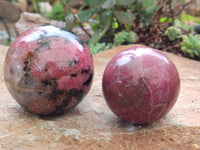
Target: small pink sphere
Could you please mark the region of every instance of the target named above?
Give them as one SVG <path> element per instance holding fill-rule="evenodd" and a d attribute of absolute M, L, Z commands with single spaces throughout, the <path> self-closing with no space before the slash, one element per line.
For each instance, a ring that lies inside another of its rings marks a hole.
<path fill-rule="evenodd" d="M 64 113 L 78 104 L 88 92 L 92 84 L 93 72 L 93 61 L 92 56 L 86 44 L 83 44 L 81 40 L 74 34 L 64 29 L 49 25 L 32 28 L 16 38 L 8 50 L 4 65 L 4 77 L 6 85 L 10 93 L 16 101 L 28 111 L 34 113 L 44 115 Z"/>
<path fill-rule="evenodd" d="M 134 124 L 148 124 L 158 120 L 165 116 L 171 109 L 174 105 L 177 99 L 179 93 L 180 87 L 180 81 L 178 73 L 176 68 L 172 61 L 160 52 L 154 49 L 143 46 L 139 46 L 137 47 L 133 47 L 123 51 L 114 56 L 107 66 L 104 72 L 102 85 L 103 89 L 103 93 L 106 101 L 110 109 L 120 118 L 126 121 L 130 122 Z"/>

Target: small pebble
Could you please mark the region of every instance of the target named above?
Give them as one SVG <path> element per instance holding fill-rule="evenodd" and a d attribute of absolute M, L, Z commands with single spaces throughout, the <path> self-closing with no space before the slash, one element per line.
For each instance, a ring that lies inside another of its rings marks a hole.
<path fill-rule="evenodd" d="M 79 136 L 75 136 L 74 140 L 77 141 L 81 140 L 80 139 Z"/>

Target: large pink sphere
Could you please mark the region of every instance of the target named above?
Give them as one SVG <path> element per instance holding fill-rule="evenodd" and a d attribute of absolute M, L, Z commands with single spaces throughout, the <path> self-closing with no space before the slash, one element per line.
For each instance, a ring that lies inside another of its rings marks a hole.
<path fill-rule="evenodd" d="M 91 86 L 93 75 L 93 61 L 92 56 L 86 44 L 83 44 L 79 38 L 72 33 L 54 26 L 48 25 L 33 28 L 25 32 L 16 38 L 10 47 L 7 54 L 4 65 L 4 77 L 6 85 L 10 93 L 17 102 L 30 112 L 43 115 L 63 113 L 77 105 L 88 92 Z"/>
<path fill-rule="evenodd" d="M 165 56 L 160 52 L 151 48 L 143 46 L 136 47 L 130 48 L 121 52 L 114 56 L 107 66 L 104 72 L 102 85 L 103 89 L 103 93 L 107 103 L 110 109 L 120 118 L 126 121 L 131 122 L 135 124 L 148 124 L 160 119 L 166 115 L 174 105 L 177 99 L 179 93 L 180 87 L 180 82 L 178 73 L 176 68 L 172 61 Z"/>

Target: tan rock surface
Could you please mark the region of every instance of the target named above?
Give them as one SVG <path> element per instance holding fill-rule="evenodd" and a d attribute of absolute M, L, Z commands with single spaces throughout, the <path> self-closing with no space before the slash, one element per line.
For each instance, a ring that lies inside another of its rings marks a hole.
<path fill-rule="evenodd" d="M 20 34 L 29 29 L 37 26 L 42 25 L 49 24 L 49 21 L 45 18 L 39 14 L 36 13 L 24 12 L 21 15 L 19 20 L 17 21 L 19 22 L 16 22 L 15 26 L 17 34 Z"/>
<path fill-rule="evenodd" d="M 19 106 L 9 94 L 4 84 L 3 75 L 3 61 L 8 47 L 0 46 L 0 87 L 1 91 L 0 98 L 0 149 L 29 150 L 44 150 L 48 149 L 71 150 L 91 150 L 95 149 L 118 150 L 130 150 L 134 149 L 141 150 L 181 150 L 200 150 L 200 62 L 195 61 L 176 56 L 173 54 L 166 53 L 166 55 L 172 59 L 177 67 L 181 78 L 181 91 L 177 103 L 167 116 L 159 121 L 144 127 L 136 127 L 117 118 L 108 108 L 102 95 L 101 82 L 104 69 L 106 65 L 113 55 L 125 48 L 130 47 L 131 46 L 123 46 L 117 47 L 111 50 L 94 55 L 95 71 L 95 75 L 92 88 L 87 97 L 74 109 L 70 112 L 62 116 L 46 117 L 41 117 L 27 113 Z"/>
<path fill-rule="evenodd" d="M 4 19 L 11 22 L 15 22 L 19 19 L 21 12 L 20 8 L 19 7 L 15 5 L 11 2 L 4 0 L 0 0 L 0 16 Z"/>
<path fill-rule="evenodd" d="M 56 26 L 61 28 L 65 28 L 66 24 L 66 22 L 54 20 L 50 20 L 50 21 L 45 18 L 39 14 L 35 13 L 25 12 L 23 12 L 20 17 L 20 18 L 15 24 L 16 31 L 18 35 L 23 33 L 25 31 L 31 28 L 36 27 L 42 25 L 46 25 L 48 24 Z M 75 27 L 72 29 L 72 33 L 73 32 L 83 40 L 89 40 L 90 37 L 86 34 L 85 33 L 80 27 Z M 83 28 L 91 35 L 94 33 L 89 25 Z"/>

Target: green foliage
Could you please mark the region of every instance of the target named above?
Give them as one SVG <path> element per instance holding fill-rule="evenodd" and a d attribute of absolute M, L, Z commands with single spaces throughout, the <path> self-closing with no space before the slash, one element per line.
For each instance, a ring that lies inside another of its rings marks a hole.
<path fill-rule="evenodd" d="M 105 11 L 102 15 L 102 20 L 100 22 L 96 32 L 94 33 L 90 40 L 88 44 L 90 48 L 91 45 L 96 45 L 100 39 L 104 36 L 106 32 L 109 28 L 111 24 L 112 20 L 112 14 L 110 10 Z"/>
<path fill-rule="evenodd" d="M 191 57 L 193 58 L 196 57 L 200 60 L 200 35 L 194 35 L 190 34 L 189 36 L 183 35 L 182 37 L 183 41 L 181 47 L 182 52 L 186 53 L 187 54 Z"/>
<path fill-rule="evenodd" d="M 63 21 L 66 21 L 66 29 L 71 30 L 75 24 L 83 28 L 85 24 L 91 25 L 94 32 L 89 41 L 88 45 L 92 53 L 93 54 L 97 52 L 102 51 L 111 47 L 111 44 L 107 43 L 98 43 L 104 36 L 110 35 L 114 35 L 113 46 L 117 46 L 123 44 L 127 44 L 136 43 L 136 38 L 137 36 L 135 32 L 145 35 L 146 33 L 141 32 L 151 31 L 147 29 L 149 29 L 160 23 L 172 23 L 177 16 L 172 15 L 177 15 L 180 10 L 177 6 L 186 4 L 186 0 L 167 1 L 147 0 L 83 0 L 83 5 L 79 8 L 78 13 L 74 13 L 73 10 L 69 4 L 71 0 L 56 0 L 50 18 Z M 181 30 L 192 31 L 194 27 L 191 27 L 177 20 L 174 22 L 174 26 L 170 27 L 165 31 L 165 35 L 172 41 L 177 39 L 181 37 Z M 190 56 L 197 56 L 197 52 L 190 46 L 189 42 L 196 41 L 196 37 L 188 37 L 183 36 L 184 43 L 182 48 L 185 53 L 188 53 L 190 50 Z M 195 19 L 195 22 L 200 23 L 198 19 L 188 15 L 184 14 L 180 18 L 182 22 L 182 20 Z M 140 39 L 145 38 L 145 36 Z"/>
<path fill-rule="evenodd" d="M 92 26 L 94 33 L 91 38 L 89 42 L 89 47 L 96 45 L 103 36 L 112 34 L 116 32 L 116 30 L 125 31 L 131 33 L 130 31 L 133 30 L 133 25 L 135 24 L 139 25 L 135 22 L 139 22 L 144 25 L 149 24 L 151 20 L 156 9 L 156 0 L 83 0 L 83 4 L 79 10 L 77 15 L 72 12 L 69 3 L 72 0 L 58 0 L 54 5 L 50 18 L 57 20 L 66 21 L 66 28 L 70 30 L 75 25 L 82 25 L 89 22 Z M 125 43 L 132 43 L 134 42 L 128 41 L 126 38 Z"/>
<path fill-rule="evenodd" d="M 92 54 L 99 53 L 97 52 L 104 51 L 110 49 L 112 44 L 108 43 L 107 44 L 105 43 L 97 43 L 94 45 L 90 45 L 89 48 Z"/>
<path fill-rule="evenodd" d="M 83 0 L 87 6 L 90 6 L 92 8 L 96 8 L 100 6 L 102 2 L 101 0 Z"/>
<path fill-rule="evenodd" d="M 79 11 L 78 16 L 80 20 L 80 22 L 87 22 L 92 16 L 95 12 L 92 8 L 91 10 L 87 10 Z"/>
<path fill-rule="evenodd" d="M 136 43 L 137 35 L 135 32 L 130 31 L 127 37 L 126 41 L 128 44 L 132 44 Z"/>
<path fill-rule="evenodd" d="M 188 24 L 183 23 L 180 21 L 176 19 L 174 22 L 174 26 L 182 30 L 189 31 L 193 31 L 194 29 L 195 28 L 191 25 L 186 25 Z"/>
<path fill-rule="evenodd" d="M 130 44 L 132 44 L 136 42 L 136 33 L 132 32 L 133 31 L 129 32 L 123 31 L 121 32 L 120 32 L 114 35 L 114 44 L 112 45 L 117 46 L 118 46 L 125 43 Z"/>
<path fill-rule="evenodd" d="M 104 9 L 111 9 L 116 3 L 116 1 L 114 0 L 106 0 L 102 5 L 101 7 Z"/>
<path fill-rule="evenodd" d="M 194 21 L 196 23 L 200 24 L 200 17 L 195 17 L 185 13 L 182 13 L 180 16 L 180 20 L 183 21 Z"/>
<path fill-rule="evenodd" d="M 159 20 L 159 22 L 163 23 L 168 22 L 172 22 L 174 20 L 170 17 L 161 17 Z"/>
<path fill-rule="evenodd" d="M 166 37 L 167 36 L 170 41 L 173 41 L 181 37 L 182 33 L 181 35 L 181 30 L 178 28 L 174 26 L 171 26 L 168 28 L 167 29 L 165 32 Z"/>
<path fill-rule="evenodd" d="M 117 3 L 115 4 L 120 5 L 128 5 L 134 2 L 136 0 L 116 0 Z"/>
<path fill-rule="evenodd" d="M 107 34 L 113 34 L 114 31 L 118 29 L 128 32 L 132 30 L 133 29 L 133 25 L 136 20 L 136 15 L 140 23 L 140 20 L 144 22 L 143 24 L 150 23 L 151 20 L 156 9 L 156 0 L 142 0 L 138 1 L 134 0 L 101 0 L 103 1 L 95 0 L 84 0 L 84 5 L 79 11 L 78 16 L 79 18 L 82 23 L 95 20 L 94 22 L 97 22 L 92 25 L 92 29 L 96 32 L 95 33 L 91 38 L 89 42 L 89 46 L 94 45 L 96 45 L 101 38 Z M 97 14 L 97 17 L 92 19 L 91 18 L 95 12 L 96 16 Z"/>
<path fill-rule="evenodd" d="M 157 5 L 157 1 L 155 0 L 141 0 L 140 3 L 137 1 L 135 1 L 135 8 L 138 12 L 135 13 L 139 14 L 140 17 L 142 22 L 146 24 L 149 24 L 152 20 L 152 18 L 155 12 L 158 8 L 156 7 Z"/>
<path fill-rule="evenodd" d="M 51 19 L 63 21 L 65 16 L 64 8 L 62 4 L 63 3 L 57 2 L 54 6 L 52 10 L 52 14 L 51 12 L 50 17 Z"/>
<path fill-rule="evenodd" d="M 135 18 L 134 14 L 130 12 L 120 11 L 116 11 L 115 10 L 114 15 L 119 22 L 123 24 L 132 25 Z"/>

